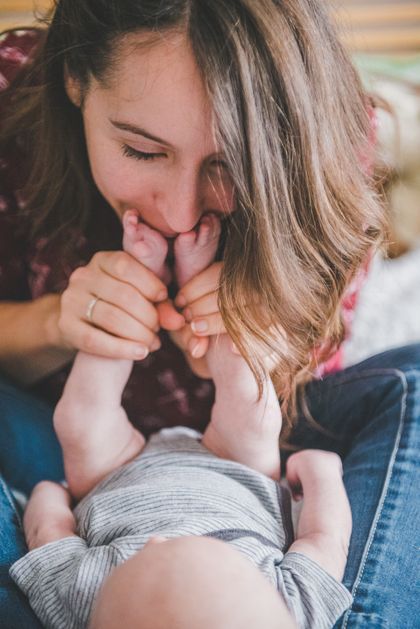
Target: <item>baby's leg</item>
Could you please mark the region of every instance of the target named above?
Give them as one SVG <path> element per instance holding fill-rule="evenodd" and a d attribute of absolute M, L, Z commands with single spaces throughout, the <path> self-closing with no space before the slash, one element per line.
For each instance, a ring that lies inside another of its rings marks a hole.
<path fill-rule="evenodd" d="M 216 388 L 216 397 L 212 412 L 211 421 L 203 437 L 203 445 L 218 456 L 242 463 L 275 479 L 279 479 L 280 473 L 279 436 L 282 422 L 280 409 L 276 393 L 269 377 L 265 381 L 261 400 L 257 401 L 258 389 L 254 375 L 243 358 L 232 352 L 230 338 L 225 334 L 211 339 L 207 360 Z"/>
<path fill-rule="evenodd" d="M 243 358 L 233 353 L 230 347 L 230 341 L 227 335 L 212 337 L 206 359 L 216 386 L 216 399 L 212 412 L 211 422 L 203 438 L 203 445 L 219 456 L 236 460 L 275 478 L 279 477 L 280 460 L 278 439 L 281 427 L 281 415 L 277 397 L 270 379 L 265 384 L 262 399 L 257 403 L 258 388 L 254 376 Z M 214 259 L 220 234 L 220 220 L 214 215 L 210 214 L 203 217 L 197 230 L 179 235 L 175 242 L 175 273 L 180 288 L 198 273 L 205 269 Z"/>
<path fill-rule="evenodd" d="M 79 352 L 54 415 L 54 425 L 63 450 L 66 477 L 71 493 L 78 499 L 83 496 L 107 474 L 136 456 L 144 445 L 144 438 L 130 423 L 121 404 L 121 397 L 132 368 L 132 361 L 111 359 Z M 146 226 L 139 223 L 134 212 L 128 211 L 124 216 L 124 249 L 158 275 L 164 277 L 164 263 L 167 252 L 167 241 L 158 233 Z"/>

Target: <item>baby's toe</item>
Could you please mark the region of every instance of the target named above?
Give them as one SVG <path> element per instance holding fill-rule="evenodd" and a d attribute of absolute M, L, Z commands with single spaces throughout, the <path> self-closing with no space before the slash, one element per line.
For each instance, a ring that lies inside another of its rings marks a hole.
<path fill-rule="evenodd" d="M 160 233 L 143 223 L 139 222 L 138 213 L 128 210 L 123 217 L 124 234 L 123 241 L 123 249 L 160 277 L 163 273 L 164 265 L 168 250 L 168 243 Z"/>
<path fill-rule="evenodd" d="M 174 244 L 174 253 L 177 258 L 189 255 L 195 250 L 197 238 L 197 234 L 194 230 L 189 232 L 181 233 L 176 237 Z"/>
<path fill-rule="evenodd" d="M 221 231 L 221 226 L 220 219 L 214 214 L 206 214 L 202 219 L 200 223 L 199 230 L 197 238 L 197 244 L 202 247 L 202 246 L 206 246 L 213 241 L 218 241 Z"/>

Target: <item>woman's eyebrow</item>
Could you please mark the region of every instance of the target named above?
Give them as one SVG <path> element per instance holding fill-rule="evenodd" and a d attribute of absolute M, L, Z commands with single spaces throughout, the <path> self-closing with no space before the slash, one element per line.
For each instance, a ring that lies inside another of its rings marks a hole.
<path fill-rule="evenodd" d="M 109 119 L 112 125 L 120 130 L 127 131 L 134 134 L 142 136 L 157 143 L 165 146 L 171 149 L 175 148 L 168 142 L 158 137 L 153 135 L 144 129 L 132 124 L 113 120 Z"/>

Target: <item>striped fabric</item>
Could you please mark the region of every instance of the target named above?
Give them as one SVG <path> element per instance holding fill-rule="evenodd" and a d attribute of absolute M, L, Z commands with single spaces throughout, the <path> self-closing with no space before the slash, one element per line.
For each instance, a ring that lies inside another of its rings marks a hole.
<path fill-rule="evenodd" d="M 11 575 L 29 599 L 32 607 L 47 629 L 80 629 L 87 626 L 94 599 L 102 583 L 112 570 L 142 548 L 152 534 L 171 538 L 189 535 L 205 535 L 227 542 L 253 562 L 282 595 L 301 629 L 330 629 L 352 601 L 346 588 L 303 554 L 286 551 L 292 540 L 289 493 L 276 482 L 238 463 L 217 458 L 200 444 L 200 434 L 186 428 L 164 429 L 152 437 L 141 455 L 103 480 L 75 509 L 79 537 L 69 537 L 32 551 L 12 566 Z"/>

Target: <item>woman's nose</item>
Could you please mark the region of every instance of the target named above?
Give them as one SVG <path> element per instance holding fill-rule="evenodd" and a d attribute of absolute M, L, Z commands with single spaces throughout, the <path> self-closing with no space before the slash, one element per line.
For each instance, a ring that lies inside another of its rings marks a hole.
<path fill-rule="evenodd" d="M 166 191 L 165 198 L 164 217 L 167 224 L 170 229 L 178 233 L 191 231 L 196 226 L 200 219 L 204 209 L 200 191 L 199 177 L 185 174 L 174 181 L 172 189 Z"/>

